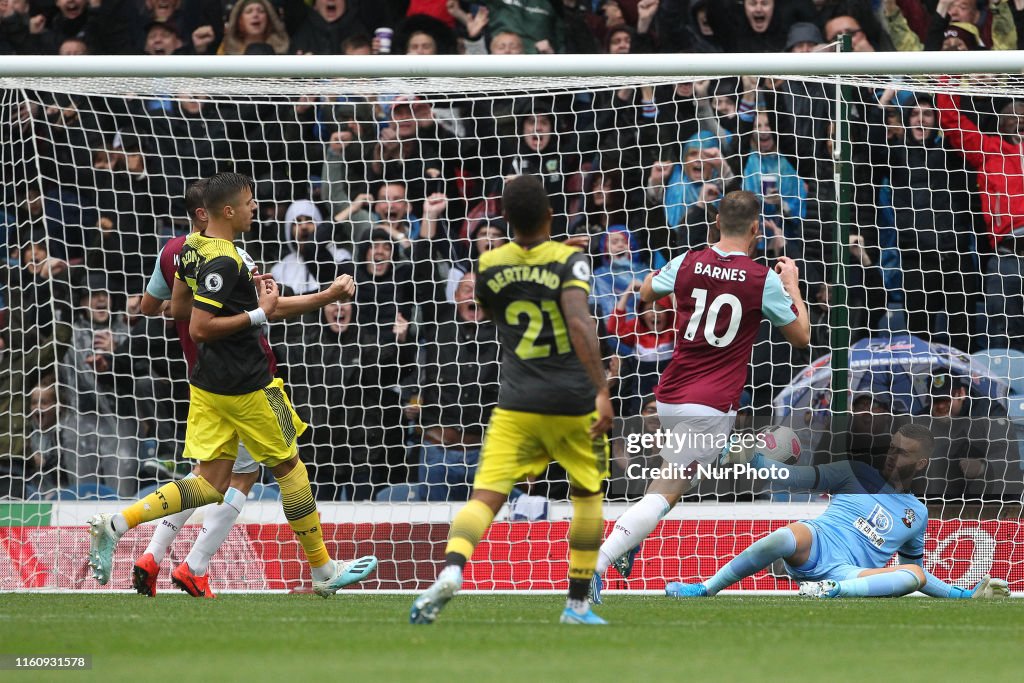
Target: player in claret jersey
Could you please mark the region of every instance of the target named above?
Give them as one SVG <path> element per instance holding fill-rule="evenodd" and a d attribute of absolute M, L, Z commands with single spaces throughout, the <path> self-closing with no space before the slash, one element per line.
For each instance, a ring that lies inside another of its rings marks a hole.
<path fill-rule="evenodd" d="M 760 235 L 760 200 L 751 192 L 735 191 L 722 198 L 717 223 L 721 240 L 711 247 L 682 254 L 646 278 L 639 295 L 648 303 L 674 293 L 677 307 L 677 332 L 675 352 L 655 391 L 661 426 L 685 438 L 684 448 L 666 447 L 661 454 L 669 472 L 693 472 L 698 464 L 714 464 L 732 428 L 761 320 L 768 319 L 794 347 L 807 347 L 810 336 L 809 318 L 799 290 L 798 271 L 792 259 L 781 257 L 772 270 L 748 256 Z M 601 575 L 613 562 L 620 574 L 628 578 L 641 542 L 693 484 L 689 475 L 653 479 L 645 496 L 619 518 L 602 546 L 591 590 L 591 600 L 600 603 Z"/>

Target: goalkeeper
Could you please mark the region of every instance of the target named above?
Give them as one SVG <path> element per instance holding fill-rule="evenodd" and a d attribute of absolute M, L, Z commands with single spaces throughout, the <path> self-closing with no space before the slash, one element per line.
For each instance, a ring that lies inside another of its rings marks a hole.
<path fill-rule="evenodd" d="M 930 431 L 921 425 L 905 424 L 894 435 L 881 472 L 860 462 L 838 462 L 820 466 L 792 466 L 769 461 L 758 452 L 749 460 L 752 468 L 773 465 L 778 475 L 771 481 L 795 489 L 809 489 L 835 493 L 826 511 L 816 519 L 788 524 L 754 543 L 718 571 L 709 581 L 694 584 L 675 582 L 666 585 L 666 594 L 675 597 L 709 597 L 783 558 L 792 579 L 801 582 L 799 594 L 822 598 L 849 597 L 899 597 L 919 590 L 935 598 L 983 598 L 1009 595 L 1007 582 L 986 576 L 971 590 L 944 583 L 922 567 L 928 508 L 909 491 L 913 478 L 926 467 L 935 441 Z M 749 455 L 731 455 L 731 465 L 748 459 Z M 894 553 L 900 555 L 897 566 L 887 566 Z"/>

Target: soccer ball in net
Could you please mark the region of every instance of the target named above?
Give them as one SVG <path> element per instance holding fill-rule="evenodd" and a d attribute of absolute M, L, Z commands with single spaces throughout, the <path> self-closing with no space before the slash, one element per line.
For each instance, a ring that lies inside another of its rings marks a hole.
<path fill-rule="evenodd" d="M 756 451 L 766 458 L 787 464 L 795 464 L 799 459 L 801 452 L 801 447 L 799 439 L 795 432 L 787 426 L 777 425 L 763 431 L 758 434 Z"/>

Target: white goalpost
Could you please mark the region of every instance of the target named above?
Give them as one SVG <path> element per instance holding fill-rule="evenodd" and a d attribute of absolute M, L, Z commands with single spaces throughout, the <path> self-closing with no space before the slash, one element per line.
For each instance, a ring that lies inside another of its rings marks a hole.
<path fill-rule="evenodd" d="M 377 554 L 381 566 L 365 590 L 415 591 L 429 584 L 442 560 L 449 520 L 466 499 L 500 381 L 497 335 L 472 304 L 472 265 L 478 255 L 510 238 L 500 207 L 501 186 L 508 175 L 537 173 L 553 199 L 555 236 L 589 253 L 595 273 L 591 299 L 614 392 L 616 413 L 605 514 L 609 526 L 647 485 L 629 467 L 651 466 L 655 453 L 626 449 L 627 441 L 650 430 L 650 396 L 671 351 L 673 317 L 644 309 L 630 288 L 675 255 L 713 242 L 715 209 L 723 193 L 742 188 L 760 196 L 765 210 L 758 259 L 796 258 L 812 320 L 812 348 L 796 352 L 765 325 L 754 349 L 738 428 L 786 424 L 800 435 L 802 464 L 819 464 L 849 452 L 866 460 L 885 454 L 879 438 L 905 417 L 929 421 L 942 445 L 914 489 L 931 510 L 925 564 L 938 577 L 966 587 L 989 573 L 1024 591 L 1024 458 L 1017 432 L 1024 420 L 1024 226 L 1024 51 L 948 53 L 356 57 L 0 57 L 0 227 L 5 259 L 0 266 L 0 591 L 94 589 L 86 564 L 88 516 L 117 509 L 189 468 L 181 457 L 188 393 L 186 371 L 172 321 L 142 315 L 138 305 L 163 244 L 190 229 L 182 198 L 189 183 L 225 170 L 253 177 L 259 214 L 243 245 L 261 272 L 272 273 L 288 293 L 307 293 L 348 272 L 357 280 L 356 300 L 265 329 L 294 406 L 311 428 L 301 441 L 332 557 Z M 705 579 L 755 539 L 787 523 L 820 514 L 828 500 L 818 494 L 782 495 L 754 482 L 708 482 L 698 485 L 647 540 L 633 578 L 607 582 L 611 590 L 659 591 L 666 581 Z M 474 555 L 466 575 L 466 589 L 560 591 L 566 586 L 568 505 L 565 473 L 554 467 L 536 481 L 524 482 Z M 209 570 L 217 590 L 304 590 L 311 580 L 267 474 Z M 146 524 L 122 540 L 109 588 L 126 589 L 132 563 L 152 534 Z M 740 584 L 747 591 L 792 591 L 785 576 L 763 571 Z M 189 525 L 169 553 L 180 562 L 200 527 Z"/>

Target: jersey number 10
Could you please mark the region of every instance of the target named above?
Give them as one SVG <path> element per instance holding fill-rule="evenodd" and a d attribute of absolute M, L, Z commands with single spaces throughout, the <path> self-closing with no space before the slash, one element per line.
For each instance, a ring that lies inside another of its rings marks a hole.
<path fill-rule="evenodd" d="M 556 350 L 559 355 L 567 354 L 572 350 L 565 322 L 557 303 L 552 300 L 542 300 L 539 307 L 534 301 L 520 300 L 511 303 L 506 309 L 506 322 L 510 325 L 517 326 L 522 316 L 527 316 L 527 326 L 514 352 L 520 359 L 529 360 L 549 357 L 552 352 L 551 343 L 538 343 L 545 324 L 545 317 L 550 322 Z"/>
<path fill-rule="evenodd" d="M 701 288 L 695 288 L 690 296 L 696 301 L 695 306 L 683 335 L 684 339 L 690 341 L 694 340 L 704 318 L 703 335 L 708 344 L 715 347 L 726 347 L 734 340 L 738 333 L 742 317 L 742 308 L 740 300 L 734 295 L 725 292 L 714 298 L 708 307 L 707 302 L 708 290 Z M 728 305 L 730 312 L 729 326 L 721 336 L 716 335 L 715 331 L 722 309 Z"/>

